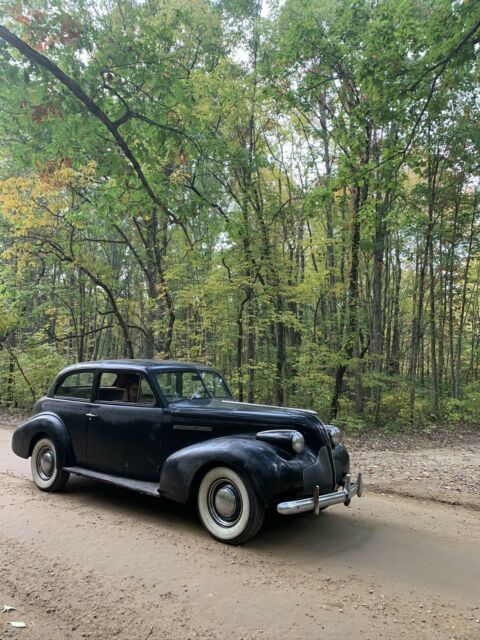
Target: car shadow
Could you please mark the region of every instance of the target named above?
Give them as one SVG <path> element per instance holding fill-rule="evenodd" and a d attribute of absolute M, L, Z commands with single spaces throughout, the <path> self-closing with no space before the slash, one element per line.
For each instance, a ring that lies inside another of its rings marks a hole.
<path fill-rule="evenodd" d="M 421 588 L 446 590 L 453 599 L 461 596 L 462 603 L 478 591 L 478 563 L 469 550 L 438 546 L 438 538 L 432 536 L 429 528 L 415 528 L 410 514 L 402 518 L 391 518 L 395 505 L 389 501 L 379 502 L 376 498 L 354 501 L 348 509 L 339 504 L 329 508 L 316 517 L 311 514 L 285 516 L 269 513 L 264 525 L 255 538 L 240 547 L 231 548 L 214 541 L 201 525 L 193 505 L 183 505 L 138 493 L 85 478 L 72 477 L 63 492 L 55 495 L 56 501 L 64 500 L 80 512 L 88 510 L 88 522 L 105 519 L 121 527 L 122 532 L 129 536 L 143 528 L 158 537 L 167 536 L 182 540 L 187 553 L 198 553 L 204 551 L 219 552 L 219 562 L 241 563 L 262 568 L 263 561 L 272 561 L 288 571 L 313 571 L 319 579 L 329 580 L 332 574 L 347 582 L 352 576 L 360 576 L 371 584 L 380 584 L 393 578 L 397 583 Z M 32 492 L 38 492 L 30 481 Z M 55 496 L 42 496 L 50 501 Z"/>
<path fill-rule="evenodd" d="M 348 510 L 340 505 L 323 511 L 317 518 L 311 514 L 303 514 L 292 516 L 281 516 L 273 511 L 269 511 L 262 528 L 255 538 L 243 546 L 255 552 L 284 555 L 297 555 L 307 559 L 310 556 L 315 558 L 333 556 L 348 549 L 361 547 L 364 541 L 370 537 L 372 526 L 368 519 L 358 519 L 353 508 Z M 86 478 L 72 476 L 62 493 L 75 499 L 82 506 L 86 506 L 135 519 L 149 524 L 181 529 L 194 535 L 199 535 L 211 539 L 199 521 L 195 506 L 191 503 L 183 504 L 142 494 Z"/>
<path fill-rule="evenodd" d="M 267 551 L 273 549 L 280 554 L 286 553 L 307 559 L 312 558 L 335 556 L 350 549 L 359 549 L 371 537 L 373 530 L 371 521 L 357 517 L 356 510 L 339 505 L 322 511 L 317 517 L 310 513 L 300 514 L 289 516 L 282 516 L 273 511 L 269 513 L 261 532 L 249 545 L 259 551 Z"/>
<path fill-rule="evenodd" d="M 74 497 L 84 506 L 89 506 L 107 509 L 110 512 L 138 518 L 146 518 L 150 521 L 158 520 L 159 515 L 182 518 L 187 522 L 196 515 L 190 505 L 184 505 L 168 500 L 144 494 L 92 479 L 72 475 L 62 493 Z"/>

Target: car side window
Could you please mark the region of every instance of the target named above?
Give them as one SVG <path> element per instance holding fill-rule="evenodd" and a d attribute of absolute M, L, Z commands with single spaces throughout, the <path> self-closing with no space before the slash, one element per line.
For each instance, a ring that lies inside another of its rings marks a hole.
<path fill-rule="evenodd" d="M 162 392 L 168 401 L 173 400 L 179 397 L 179 394 L 177 390 L 179 385 L 177 381 L 177 372 L 166 371 L 168 372 L 157 373 L 157 378 L 161 388 Z"/>
<path fill-rule="evenodd" d="M 144 378 L 140 376 L 140 384 L 138 396 L 138 403 L 145 405 L 153 405 L 155 402 L 155 397 L 148 381 Z"/>
<path fill-rule="evenodd" d="M 54 393 L 55 397 L 69 398 L 78 400 L 89 401 L 91 397 L 94 377 L 94 371 L 75 372 L 67 375 L 60 383 L 57 387 Z"/>
<path fill-rule="evenodd" d="M 104 402 L 126 403 L 133 404 L 151 406 L 155 403 L 155 398 L 152 390 L 148 382 L 142 375 L 134 373 L 113 372 L 109 371 L 101 374 L 96 400 Z"/>

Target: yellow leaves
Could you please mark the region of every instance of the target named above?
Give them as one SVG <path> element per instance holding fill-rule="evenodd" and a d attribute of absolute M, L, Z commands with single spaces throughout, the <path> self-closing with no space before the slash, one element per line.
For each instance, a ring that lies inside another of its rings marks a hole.
<path fill-rule="evenodd" d="M 172 184 L 181 184 L 185 182 L 185 180 L 189 178 L 189 174 L 177 167 L 173 171 L 170 175 L 169 179 Z"/>
<path fill-rule="evenodd" d="M 77 175 L 82 175 L 84 180 L 89 183 L 95 179 L 98 165 L 97 165 L 96 161 L 92 160 L 85 165 L 82 172 L 81 170 L 77 171 Z"/>
<path fill-rule="evenodd" d="M 13 258 L 16 254 L 15 249 L 14 251 L 13 247 L 9 247 L 11 248 L 6 249 L 2 254 L 3 257 L 8 260 L 13 259 Z"/>
<path fill-rule="evenodd" d="M 30 178 L 18 177 L 8 179 L 0 183 L 0 212 L 3 218 L 11 225 L 14 236 L 23 235 L 26 229 L 34 228 L 38 229 L 51 224 L 51 215 L 49 211 L 49 205 L 52 198 L 49 194 L 49 190 L 45 188 L 40 178 Z"/>
<path fill-rule="evenodd" d="M 41 166 L 37 166 L 37 172 L 28 175 L 13 177 L 0 182 L 0 218 L 9 226 L 9 238 L 16 240 L 3 252 L 3 257 L 15 263 L 18 276 L 29 273 L 30 269 L 38 264 L 38 250 L 47 245 L 55 251 L 55 243 L 62 244 L 62 237 L 68 241 L 68 237 L 64 235 L 71 227 L 71 219 L 77 224 L 81 224 L 81 219 L 76 208 L 76 192 L 86 186 L 92 184 L 96 174 L 96 163 L 92 162 L 78 169 L 73 168 L 70 161 L 65 158 L 58 163 L 45 163 Z M 78 263 L 89 262 L 88 252 L 82 251 Z"/>
<path fill-rule="evenodd" d="M 4 336 L 12 329 L 17 325 L 18 319 L 2 302 L 0 305 L 0 336 Z"/>
<path fill-rule="evenodd" d="M 71 165 L 71 161 L 66 158 L 55 164 L 47 162 L 37 167 L 38 173 L 29 175 L 10 178 L 0 182 L 0 215 L 11 225 L 13 234 L 20 237 L 31 230 L 39 231 L 51 228 L 53 232 L 61 223 L 65 212 L 71 205 L 72 199 L 71 194 L 73 188 L 81 188 L 91 183 L 95 176 L 97 163 L 91 162 L 79 169 L 74 169 Z"/>
<path fill-rule="evenodd" d="M 61 309 L 60 309 L 56 311 L 56 313 L 51 315 L 49 321 L 44 324 L 44 329 L 47 330 L 49 329 L 51 320 L 53 317 L 55 320 L 55 334 L 57 338 L 61 340 L 66 338 L 72 333 L 72 328 L 70 323 L 70 319 L 67 314 L 63 313 Z"/>
<path fill-rule="evenodd" d="M 97 166 L 96 162 L 92 161 L 88 162 L 85 166 L 78 169 L 72 168 L 72 158 L 66 157 L 55 163 L 49 162 L 42 165 L 37 165 L 41 182 L 46 185 L 53 189 L 71 188 L 75 187 L 79 188 L 84 187 L 91 183 L 95 177 Z"/>
<path fill-rule="evenodd" d="M 417 184 L 421 183 L 425 183 L 425 179 L 422 179 L 420 175 L 415 170 L 408 166 L 404 171 L 406 179 L 406 184 L 407 188 L 411 191 Z"/>

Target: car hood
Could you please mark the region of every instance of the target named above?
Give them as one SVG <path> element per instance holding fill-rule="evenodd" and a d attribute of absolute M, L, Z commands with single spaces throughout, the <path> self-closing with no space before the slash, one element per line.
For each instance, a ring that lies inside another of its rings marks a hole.
<path fill-rule="evenodd" d="M 187 400 L 172 403 L 168 408 L 172 413 L 173 422 L 177 424 L 189 424 L 214 426 L 217 433 L 229 434 L 252 433 L 268 429 L 287 428 L 300 430 L 307 438 L 309 433 L 316 441 L 319 437 L 325 441 L 325 429 L 323 424 L 314 412 L 300 409 L 240 402 L 226 399 L 205 399 L 201 400 Z"/>

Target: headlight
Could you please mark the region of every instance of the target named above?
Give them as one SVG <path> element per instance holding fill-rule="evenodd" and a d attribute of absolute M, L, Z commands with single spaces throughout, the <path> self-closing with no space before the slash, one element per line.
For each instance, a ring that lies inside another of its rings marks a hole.
<path fill-rule="evenodd" d="M 282 448 L 289 452 L 293 449 L 294 453 L 300 453 L 304 450 L 305 444 L 304 438 L 302 434 L 296 430 L 292 429 L 275 429 L 259 432 L 256 434 L 256 438 Z"/>
<path fill-rule="evenodd" d="M 305 443 L 304 436 L 300 433 L 296 431 L 292 434 L 292 437 L 291 442 L 293 450 L 297 453 L 301 453 L 305 447 Z"/>
<path fill-rule="evenodd" d="M 326 425 L 327 430 L 328 429 L 332 445 L 336 446 L 341 443 L 342 435 L 342 431 L 338 427 L 331 425 Z"/>

